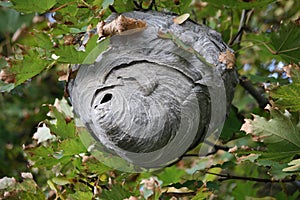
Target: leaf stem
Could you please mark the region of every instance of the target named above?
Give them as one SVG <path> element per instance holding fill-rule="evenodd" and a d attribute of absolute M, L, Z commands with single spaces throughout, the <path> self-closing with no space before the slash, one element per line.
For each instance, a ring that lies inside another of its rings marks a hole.
<path fill-rule="evenodd" d="M 292 182 L 296 181 L 295 177 L 293 177 L 289 179 L 278 179 L 280 180 L 273 179 L 257 178 L 253 177 L 249 177 L 237 176 L 229 174 L 220 174 L 206 171 L 205 173 L 208 174 L 214 175 L 225 178 L 220 180 L 220 181 L 233 179 L 238 180 L 245 180 L 259 182 L 266 182 L 279 183 L 288 182 Z"/>
<path fill-rule="evenodd" d="M 280 51 L 278 51 L 278 54 L 289 52 L 298 50 L 299 48 L 300 50 L 300 47 L 297 47 L 293 48 Z"/>
<path fill-rule="evenodd" d="M 77 3 L 78 2 L 68 2 L 70 3 L 66 3 L 60 6 L 49 11 L 50 12 L 55 12 L 64 8 L 65 7 L 67 7 L 69 5 Z"/>
<path fill-rule="evenodd" d="M 259 40 L 251 39 L 246 39 L 248 40 L 244 40 L 240 42 L 248 42 L 246 41 L 251 42 L 256 42 L 266 47 L 269 52 L 274 55 L 277 55 L 278 53 L 278 52 L 274 50 L 265 42 Z"/>

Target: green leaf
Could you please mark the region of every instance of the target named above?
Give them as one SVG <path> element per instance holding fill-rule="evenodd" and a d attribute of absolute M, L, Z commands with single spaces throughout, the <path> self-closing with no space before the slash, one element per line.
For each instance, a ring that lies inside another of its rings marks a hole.
<path fill-rule="evenodd" d="M 32 32 L 19 40 L 17 41 L 20 43 L 24 45 L 26 45 L 30 47 L 37 47 L 42 48 L 48 51 L 53 50 L 53 48 L 54 44 L 51 41 L 49 35 L 43 32 L 33 31 Z"/>
<path fill-rule="evenodd" d="M 65 115 L 57 110 L 57 108 L 53 106 L 49 106 L 50 110 L 50 116 L 56 119 L 56 121 L 46 121 L 46 123 L 52 132 L 54 133 L 62 139 L 73 138 L 75 137 L 75 124 L 73 120 L 67 123 Z"/>
<path fill-rule="evenodd" d="M 270 96 L 275 99 L 275 105 L 283 109 L 288 109 L 293 112 L 296 112 L 300 110 L 300 70 L 294 69 L 296 68 L 291 68 L 293 83 L 288 85 L 281 86 L 271 91 Z"/>
<path fill-rule="evenodd" d="M 62 63 L 74 64 L 78 64 L 82 63 L 86 56 L 86 53 L 81 51 L 77 51 L 74 46 L 70 45 L 63 45 L 65 46 L 61 46 L 59 49 L 55 50 L 55 53 L 58 57 L 59 55 L 58 61 Z"/>
<path fill-rule="evenodd" d="M 96 58 L 104 51 L 109 47 L 110 42 L 109 38 L 107 38 L 99 43 L 98 45 L 97 42 L 97 36 L 93 36 L 88 42 L 85 51 L 86 52 L 78 51 L 73 47 L 75 46 L 62 46 L 54 52 L 58 57 L 59 55 L 58 61 L 63 63 L 74 64 L 90 64 L 94 63 Z"/>
<path fill-rule="evenodd" d="M 163 186 L 165 186 L 173 183 L 180 182 L 181 178 L 186 172 L 182 169 L 177 168 L 176 166 L 172 166 L 172 167 L 165 168 L 159 175 L 158 173 L 158 178 L 163 181 Z"/>
<path fill-rule="evenodd" d="M 0 28 L 1 26 L 0 32 L 1 34 L 12 33 L 16 33 L 14 32 L 22 26 L 23 25 L 29 26 L 32 22 L 32 18 L 35 16 L 32 14 L 30 14 L 22 15 L 16 11 L 12 9 L 1 9 L 0 12 Z M 2 3 L 4 3 L 3 1 Z"/>
<path fill-rule="evenodd" d="M 58 185 L 64 185 L 72 183 L 71 182 L 68 178 L 62 177 L 56 177 L 52 178 L 53 183 L 57 184 Z"/>
<path fill-rule="evenodd" d="M 46 11 L 47 11 L 54 6 L 57 2 L 56 0 L 12 0 L 11 2 L 14 4 L 13 8 L 19 11 L 26 13 L 30 13 L 37 12 L 42 13 Z"/>
<path fill-rule="evenodd" d="M 62 141 L 59 145 L 59 150 L 62 150 L 63 152 L 63 156 L 73 156 L 78 154 L 85 153 L 87 150 L 85 146 L 82 143 L 79 137 L 75 137 L 77 138 L 66 139 Z"/>
<path fill-rule="evenodd" d="M 100 200 L 117 200 L 129 198 L 132 195 L 128 192 L 130 191 L 125 190 L 125 188 L 120 185 L 113 185 L 111 189 L 112 190 L 103 190 L 101 196 L 100 195 Z"/>
<path fill-rule="evenodd" d="M 300 58 L 299 54 L 300 50 L 300 39 L 299 41 L 300 35 L 300 27 L 295 24 L 291 23 L 289 23 L 289 24 L 281 26 L 278 32 L 272 32 L 271 35 L 271 43 L 275 50 L 275 54 L 277 54 L 281 56 L 287 63 L 291 63 L 292 62 L 296 63 L 300 62 Z"/>
<path fill-rule="evenodd" d="M 113 5 L 116 10 L 120 13 L 127 12 L 134 10 L 135 8 L 134 2 L 131 0 L 114 0 L 114 4 Z"/>
<path fill-rule="evenodd" d="M 34 161 L 34 166 L 39 167 L 48 167 L 52 168 L 55 165 L 61 162 L 62 162 L 62 160 L 55 158 L 54 155 L 55 154 L 52 148 L 47 148 L 43 146 L 38 146 L 40 147 L 32 148 L 28 149 L 25 151 L 27 155 L 29 155 L 30 158 L 29 159 L 33 161 Z"/>
<path fill-rule="evenodd" d="M 108 167 L 99 161 L 94 158 L 95 157 L 90 157 L 87 161 L 82 164 L 85 166 L 85 167 L 89 172 L 99 174 L 99 175 L 104 173 L 112 169 Z"/>
<path fill-rule="evenodd" d="M 235 197 L 235 199 L 245 199 L 245 197 L 257 196 L 257 188 L 255 188 L 255 182 L 245 181 L 239 181 L 234 189 L 232 193 L 233 197 Z"/>
<path fill-rule="evenodd" d="M 107 9 L 109 6 L 114 4 L 114 0 L 103 0 L 102 5 L 103 9 Z"/>
<path fill-rule="evenodd" d="M 15 88 L 15 84 L 13 83 L 8 83 L 10 84 L 4 83 L 4 82 L 0 80 L 0 92 L 9 92 Z"/>
<path fill-rule="evenodd" d="M 271 153 L 271 155 L 267 157 L 267 154 L 260 155 L 265 158 L 275 158 L 272 156 L 280 155 L 279 159 L 290 159 L 294 156 L 300 153 L 300 131 L 298 126 L 293 122 L 289 113 L 284 114 L 278 110 L 270 110 L 271 119 L 267 120 L 263 117 L 255 115 L 253 120 L 247 120 L 242 129 L 249 133 L 251 133 L 262 140 L 267 147 L 267 153 Z"/>
<path fill-rule="evenodd" d="M 0 6 L 6 7 L 10 7 L 14 5 L 10 2 L 6 1 L 1 1 L 0 4 Z"/>
<path fill-rule="evenodd" d="M 82 64 L 90 64 L 94 63 L 97 57 L 103 52 L 107 49 L 108 49 L 110 42 L 110 38 L 108 37 L 103 40 L 98 44 L 96 42 L 97 37 L 93 37 L 89 42 L 86 48 L 86 53 L 87 55 L 84 60 Z"/>
<path fill-rule="evenodd" d="M 229 115 L 226 120 L 223 127 L 222 132 L 220 136 L 220 139 L 227 141 L 235 134 L 233 133 L 239 132 L 242 125 L 241 119 L 239 119 L 238 112 L 237 108 L 233 106 L 231 106 L 231 110 Z"/>
<path fill-rule="evenodd" d="M 93 199 L 93 193 L 90 191 L 84 191 L 86 192 L 81 191 L 77 191 L 73 194 L 69 194 L 68 197 L 68 199 L 73 200 L 89 200 Z"/>
<path fill-rule="evenodd" d="M 276 99 L 275 100 L 276 106 L 277 106 L 283 109 L 288 109 L 293 112 L 296 112 L 300 110 L 300 83 L 292 83 L 292 84 L 279 87 L 279 88 L 274 90 L 271 92 L 271 96 Z"/>
<path fill-rule="evenodd" d="M 205 188 L 206 187 L 202 187 L 198 190 L 197 194 L 190 200 L 200 200 L 207 199 L 211 194 L 212 193 Z"/>
<path fill-rule="evenodd" d="M 16 74 L 16 81 L 15 86 L 16 86 L 37 75 L 43 71 L 45 69 L 50 66 L 51 61 L 47 60 L 46 59 L 41 57 L 39 53 L 36 49 L 32 49 L 28 51 L 28 53 L 24 56 L 23 60 L 18 60 L 16 63 L 10 70 L 12 73 Z"/>
<path fill-rule="evenodd" d="M 227 7 L 231 8 L 246 9 L 251 9 L 257 7 L 263 7 L 269 5 L 271 3 L 277 1 L 275 0 L 259 0 L 248 2 L 239 1 L 235 0 L 210 0 L 209 3 L 212 3 L 216 6 L 220 7 L 224 5 Z"/>
<path fill-rule="evenodd" d="M 291 175 L 292 174 L 287 173 L 283 171 L 284 168 L 288 166 L 287 165 L 286 163 L 276 163 L 276 162 L 271 165 L 271 170 L 270 168 L 269 173 L 273 178 L 278 180 L 283 179 Z"/>

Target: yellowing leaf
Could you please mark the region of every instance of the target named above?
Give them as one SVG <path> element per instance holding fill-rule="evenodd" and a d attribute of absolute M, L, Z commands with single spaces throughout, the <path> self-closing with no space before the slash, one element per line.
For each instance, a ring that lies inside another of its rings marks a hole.
<path fill-rule="evenodd" d="M 217 179 L 218 177 L 217 175 L 213 175 L 215 174 L 219 174 L 222 170 L 222 168 L 214 167 L 216 168 L 212 168 L 208 170 L 208 172 L 213 173 L 214 173 L 214 174 L 206 174 L 202 181 L 205 182 L 213 181 Z"/>
<path fill-rule="evenodd" d="M 282 170 L 282 171 L 287 172 L 289 172 L 300 171 L 300 159 L 295 159 L 288 163 L 289 166 L 290 164 L 290 167 L 287 167 Z"/>
<path fill-rule="evenodd" d="M 178 16 L 173 19 L 174 23 L 179 24 L 179 25 L 185 22 L 190 16 L 190 14 L 186 13 L 185 14 Z"/>

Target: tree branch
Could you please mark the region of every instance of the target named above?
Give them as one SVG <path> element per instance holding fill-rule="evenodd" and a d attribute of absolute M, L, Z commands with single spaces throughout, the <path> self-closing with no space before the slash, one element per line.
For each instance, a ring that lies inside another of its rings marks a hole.
<path fill-rule="evenodd" d="M 259 182 L 268 182 L 277 183 L 288 182 L 292 182 L 296 181 L 295 177 L 293 177 L 289 179 L 280 179 L 282 180 L 268 179 L 260 178 L 250 177 L 236 176 L 228 174 L 220 174 L 206 171 L 205 173 L 208 174 L 215 175 L 221 177 L 225 178 L 224 179 L 220 179 L 220 181 L 228 180 L 232 179 L 239 180 L 245 180 Z"/>
<path fill-rule="evenodd" d="M 206 156 L 215 154 L 218 150 L 228 151 L 230 148 L 230 147 L 218 145 L 215 145 L 207 141 L 204 143 L 208 143 L 206 144 L 213 146 L 214 150 L 208 153 Z M 199 154 L 185 154 L 181 156 L 180 160 L 185 157 L 199 157 Z"/>
<path fill-rule="evenodd" d="M 256 90 L 248 78 L 244 76 L 243 76 L 239 78 L 240 82 L 240 85 L 252 95 L 258 103 L 260 108 L 264 109 L 269 102 L 263 95 Z"/>

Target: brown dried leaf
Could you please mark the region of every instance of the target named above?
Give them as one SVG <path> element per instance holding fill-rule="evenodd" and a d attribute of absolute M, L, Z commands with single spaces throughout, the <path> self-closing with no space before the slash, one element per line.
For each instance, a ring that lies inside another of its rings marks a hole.
<path fill-rule="evenodd" d="M 300 16 L 295 20 L 295 24 L 298 26 L 300 26 Z"/>
<path fill-rule="evenodd" d="M 185 22 L 190 16 L 190 14 L 186 13 L 185 14 L 178 16 L 173 19 L 173 22 L 180 25 L 181 24 Z"/>
<path fill-rule="evenodd" d="M 66 45 L 70 45 L 75 44 L 75 37 L 71 35 L 68 35 L 64 36 L 63 40 L 64 38 L 64 44 Z"/>
<path fill-rule="evenodd" d="M 292 68 L 293 68 L 300 71 L 300 67 L 298 65 L 294 64 L 290 64 L 288 65 L 287 65 L 283 67 L 283 71 L 287 72 L 286 73 L 286 76 L 290 78 L 292 78 Z"/>
<path fill-rule="evenodd" d="M 0 73 L 0 80 L 1 80 L 6 83 L 14 83 L 15 81 L 15 77 L 16 75 L 5 68 L 1 70 Z"/>
<path fill-rule="evenodd" d="M 104 21 L 100 21 L 97 25 L 97 32 L 99 36 L 99 38 L 103 37 L 112 36 L 118 34 L 131 34 L 138 31 L 143 30 L 146 26 L 146 22 L 138 19 L 135 19 L 123 16 L 124 15 L 121 15 L 111 22 L 107 24 L 106 25 Z"/>
<path fill-rule="evenodd" d="M 253 162 L 261 155 L 257 154 L 254 154 L 252 153 L 246 156 L 245 154 L 245 156 L 237 157 L 237 163 L 242 163 L 240 162 L 247 161 Z"/>
<path fill-rule="evenodd" d="M 240 130 L 243 131 L 244 131 L 248 134 L 252 134 L 253 132 L 252 120 L 248 119 L 244 119 L 245 121 L 245 122 L 242 126 Z"/>
<path fill-rule="evenodd" d="M 194 3 L 194 7 L 199 11 L 200 11 L 208 5 L 208 2 L 199 1 L 195 1 Z"/>
<path fill-rule="evenodd" d="M 219 59 L 219 62 L 226 64 L 226 68 L 229 69 L 233 69 L 234 65 L 235 65 L 235 61 L 236 61 L 234 53 L 227 49 L 225 53 L 223 52 L 220 53 L 219 57 L 218 61 Z"/>

